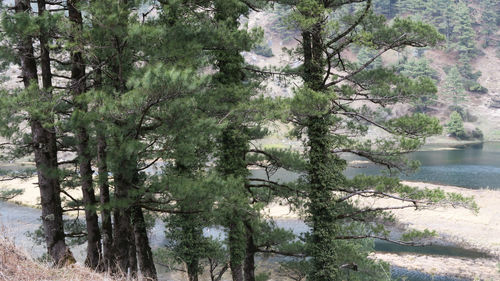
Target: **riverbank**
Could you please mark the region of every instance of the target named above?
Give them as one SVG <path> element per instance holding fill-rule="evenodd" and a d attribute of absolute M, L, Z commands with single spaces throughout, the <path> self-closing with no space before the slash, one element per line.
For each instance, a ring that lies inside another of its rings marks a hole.
<path fill-rule="evenodd" d="M 479 211 L 476 215 L 471 211 L 463 208 L 443 207 L 421 210 L 416 210 L 412 208 L 393 211 L 398 223 L 406 228 L 421 230 L 429 229 L 437 232 L 440 239 L 455 243 L 465 247 L 481 250 L 495 256 L 500 257 L 500 236 L 492 234 L 500 233 L 500 191 L 496 190 L 480 189 L 468 189 L 459 187 L 425 183 L 419 182 L 410 182 L 406 181 L 402 183 L 415 187 L 432 189 L 440 188 L 446 192 L 454 192 L 469 197 L 474 197 L 476 202 L 479 207 Z M 270 217 L 284 219 L 296 219 L 300 217 L 297 213 L 291 212 L 287 206 L 283 206 L 278 203 L 272 203 L 265 211 Z M 398 204 L 396 200 L 365 199 L 364 204 L 369 204 L 375 206 L 389 206 Z"/>
<path fill-rule="evenodd" d="M 8 201 L 10 202 L 21 205 L 34 208 L 41 208 L 40 203 L 40 191 L 37 184 L 38 180 L 37 177 L 33 177 L 26 179 L 16 179 L 4 182 L 0 182 L 0 190 L 21 189 L 23 193 Z M 66 191 L 71 197 L 76 198 L 81 198 L 82 194 L 80 188 L 70 190 Z M 71 200 L 67 195 L 61 194 L 62 200 Z"/>
<path fill-rule="evenodd" d="M 476 139 L 472 140 L 461 140 L 447 136 L 443 135 L 439 135 L 437 136 L 432 136 L 427 138 L 425 144 L 428 145 L 462 145 L 473 144 L 477 144 L 485 142 L 494 142 L 499 141 L 495 139 L 479 140 Z"/>
<path fill-rule="evenodd" d="M 437 235 L 431 242 L 436 244 L 447 245 L 456 245 L 466 249 L 473 249 L 490 254 L 493 258 L 485 259 L 455 258 L 451 257 L 410 254 L 405 253 L 399 254 L 393 254 L 377 252 L 373 256 L 394 265 L 411 270 L 416 270 L 431 274 L 452 276 L 472 279 L 477 278 L 481 280 L 500 280 L 500 274 L 498 266 L 500 262 L 500 212 L 500 191 L 484 189 L 468 189 L 459 187 L 417 182 L 403 182 L 410 186 L 433 189 L 440 188 L 446 192 L 454 192 L 469 197 L 473 196 L 480 209 L 477 214 L 463 208 L 441 207 L 425 210 L 406 209 L 393 211 L 397 222 L 396 228 L 401 228 L 423 230 L 427 229 L 436 231 Z M 274 203 L 265 212 L 273 218 L 286 219 L 299 219 L 299 214 L 292 212 L 287 207 Z M 391 200 L 370 200 L 363 203 L 375 206 L 387 206 L 398 202 Z"/>
<path fill-rule="evenodd" d="M 471 280 L 476 280 L 493 281 L 500 280 L 500 274 L 497 267 L 498 261 L 494 259 L 473 259 L 450 257 L 410 254 L 401 254 L 377 252 L 371 255 L 373 258 L 382 260 L 392 265 L 410 270 L 420 271 L 432 275 L 443 275 Z"/>

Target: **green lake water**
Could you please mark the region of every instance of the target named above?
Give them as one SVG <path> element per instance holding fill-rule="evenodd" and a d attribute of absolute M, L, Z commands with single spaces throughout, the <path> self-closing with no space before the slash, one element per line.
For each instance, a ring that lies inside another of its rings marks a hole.
<path fill-rule="evenodd" d="M 419 170 L 412 174 L 406 175 L 400 175 L 400 178 L 407 180 L 433 183 L 458 186 L 475 189 L 483 188 L 500 189 L 500 143 L 496 142 L 489 143 L 451 146 L 435 145 L 426 146 L 420 151 L 409 154 L 409 158 L 413 160 L 417 160 L 421 162 L 421 166 Z M 359 164 L 360 168 L 349 167 L 346 172 L 349 177 L 359 173 L 374 174 L 380 174 L 384 169 L 377 165 L 371 164 Z M 363 160 L 362 158 L 353 157 L 350 159 Z"/>

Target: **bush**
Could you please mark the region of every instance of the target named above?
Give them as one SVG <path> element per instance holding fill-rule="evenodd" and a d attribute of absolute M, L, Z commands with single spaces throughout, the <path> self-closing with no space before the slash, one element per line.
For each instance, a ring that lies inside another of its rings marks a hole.
<path fill-rule="evenodd" d="M 484 139 L 484 137 L 483 133 L 479 128 L 475 128 L 471 133 L 471 137 L 475 139 L 482 140 Z"/>
<path fill-rule="evenodd" d="M 254 53 L 265 57 L 273 57 L 274 55 L 270 46 L 265 43 L 263 43 L 258 45 L 253 49 L 253 51 Z"/>
<path fill-rule="evenodd" d="M 463 121 L 461 115 L 457 112 L 455 111 L 454 110 L 450 116 L 450 120 L 446 125 L 448 133 L 453 137 L 455 137 L 459 139 L 466 139 L 467 137 L 463 123 Z"/>
<path fill-rule="evenodd" d="M 458 113 L 459 113 L 463 121 L 468 122 L 474 122 L 478 120 L 477 116 L 472 115 L 469 110 L 464 109 L 463 107 L 456 105 L 452 105 L 447 108 L 452 112 L 454 111 Z"/>
<path fill-rule="evenodd" d="M 473 81 L 466 81 L 465 84 L 465 88 L 469 91 L 475 93 L 477 93 L 484 94 L 488 92 L 488 89 L 482 86 L 477 82 Z"/>

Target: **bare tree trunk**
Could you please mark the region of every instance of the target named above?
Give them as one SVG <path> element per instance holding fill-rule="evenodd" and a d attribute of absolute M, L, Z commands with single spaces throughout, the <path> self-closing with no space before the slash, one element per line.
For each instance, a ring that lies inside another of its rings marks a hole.
<path fill-rule="evenodd" d="M 148 280 L 157 280 L 157 275 L 156 270 L 153 259 L 153 255 L 150 247 L 149 242 L 147 235 L 147 231 L 144 216 L 142 210 L 140 206 L 136 205 L 132 207 L 132 223 L 134 231 L 136 249 L 138 256 L 138 261 L 140 270 L 142 275 Z"/>
<path fill-rule="evenodd" d="M 79 161 L 79 167 L 81 179 L 81 185 L 83 198 L 83 202 L 85 206 L 85 215 L 88 245 L 87 246 L 87 255 L 85 263 L 90 268 L 102 271 L 101 238 L 97 213 L 95 208 L 97 204 L 93 187 L 92 171 L 91 166 L 91 156 L 89 148 L 89 136 L 86 127 L 81 120 L 77 120 L 76 132 L 75 133 L 77 140 L 77 150 Z M 71 53 L 72 66 L 71 73 L 71 84 L 70 89 L 75 100 L 75 109 L 85 113 L 87 112 L 87 105 L 76 100 L 85 90 L 85 66 L 81 52 L 77 51 Z M 77 4 L 78 0 L 68 1 L 68 12 L 70 21 L 74 24 L 74 31 L 78 32 L 82 30 L 82 16 L 80 11 L 76 9 L 75 5 Z"/>
<path fill-rule="evenodd" d="M 187 267 L 188 279 L 190 281 L 197 281 L 199 280 L 198 276 L 199 272 L 199 262 L 200 261 L 197 260 L 187 263 Z"/>

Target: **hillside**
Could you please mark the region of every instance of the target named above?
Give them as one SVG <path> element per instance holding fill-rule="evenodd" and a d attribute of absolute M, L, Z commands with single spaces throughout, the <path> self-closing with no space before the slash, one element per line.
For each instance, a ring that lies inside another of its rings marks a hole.
<path fill-rule="evenodd" d="M 437 117 L 445 127 L 452 111 L 458 111 L 462 117 L 466 133 L 470 133 L 477 128 L 481 130 L 486 141 L 496 141 L 500 139 L 500 33 L 497 27 L 492 28 L 484 11 L 490 6 L 499 10 L 498 4 L 487 1 L 467 1 L 467 6 L 458 6 L 466 20 L 455 18 L 450 25 L 451 31 L 449 35 L 444 33 L 440 16 L 446 16 L 445 6 L 449 8 L 455 5 L 448 1 L 429 1 L 435 5 L 443 5 L 443 11 L 431 13 L 432 7 L 414 4 L 411 0 L 403 0 L 393 6 L 398 8 L 389 13 L 384 0 L 375 1 L 375 11 L 383 14 L 389 18 L 413 16 L 435 25 L 442 34 L 444 39 L 438 47 L 419 50 L 410 48 L 397 52 L 391 51 L 381 57 L 380 63 L 400 69 L 405 74 L 415 78 L 421 75 L 431 75 L 438 87 L 437 96 L 431 100 L 425 101 L 423 105 L 411 107 L 400 105 L 391 108 L 392 114 L 400 115 L 409 111 L 422 112 Z M 275 8 L 265 12 L 253 13 L 249 21 L 249 27 L 263 27 L 265 35 L 264 43 L 252 53 L 246 54 L 246 60 L 260 67 L 283 66 L 297 67 L 302 63 L 289 57 L 285 49 L 290 50 L 296 47 L 298 35 L 286 23 L 287 11 L 276 5 Z M 287 83 L 275 76 L 268 84 L 266 94 L 289 97 L 293 94 L 293 87 L 299 82 L 292 79 Z M 357 62 L 368 59 L 373 54 L 371 50 L 359 49 L 349 49 L 345 54 L 348 59 Z M 452 142 L 458 139 L 450 135 L 446 128 L 441 136 L 432 138 L 430 142 Z M 474 140 L 469 136 L 458 140 Z M 453 77 L 454 68 L 459 72 Z"/>

